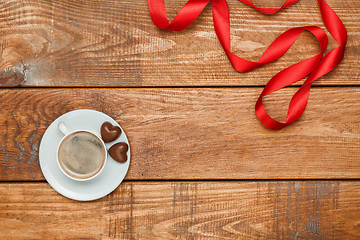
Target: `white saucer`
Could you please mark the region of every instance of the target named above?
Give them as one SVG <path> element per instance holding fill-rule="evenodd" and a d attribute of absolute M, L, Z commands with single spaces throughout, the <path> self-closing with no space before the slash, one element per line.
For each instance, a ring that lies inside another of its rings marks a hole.
<path fill-rule="evenodd" d="M 69 112 L 59 117 L 48 127 L 43 136 L 40 144 L 39 153 L 39 160 L 41 169 L 44 176 L 48 183 L 59 193 L 68 198 L 81 201 L 89 201 L 97 199 L 107 195 L 117 188 L 124 178 L 128 170 L 130 162 L 130 145 L 124 131 L 117 122 L 107 115 L 101 112 L 93 110 L 82 109 Z M 82 182 L 70 179 L 62 172 L 58 166 L 56 158 L 56 152 L 58 144 L 63 136 L 58 129 L 58 122 L 63 121 L 69 129 L 73 130 L 80 129 L 86 129 L 98 134 L 100 137 L 100 129 L 103 122 L 107 121 L 121 128 L 122 132 L 119 138 L 112 142 L 106 144 L 108 149 L 114 144 L 118 142 L 125 142 L 129 145 L 128 158 L 127 162 L 123 163 L 118 163 L 109 156 L 108 155 L 108 160 L 102 172 L 93 179 Z"/>

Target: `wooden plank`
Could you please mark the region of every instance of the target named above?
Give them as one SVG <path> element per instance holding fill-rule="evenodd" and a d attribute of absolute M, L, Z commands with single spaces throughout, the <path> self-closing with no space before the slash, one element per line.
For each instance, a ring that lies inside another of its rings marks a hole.
<path fill-rule="evenodd" d="M 347 240 L 360 238 L 359 218 L 360 214 L 360 182 L 308 182 L 139 182 L 124 183 L 110 195 L 94 202 L 77 202 L 58 195 L 47 183 L 0 184 L 0 239 L 145 239 L 310 239 L 326 239 Z"/>
<path fill-rule="evenodd" d="M 0 70 L 0 86 L 9 86 L 22 84 L 26 86 L 217 86 L 264 86 L 272 76 L 287 66 L 314 55 L 319 51 L 316 41 L 310 34 L 304 34 L 283 58 L 277 62 L 248 73 L 237 73 L 232 67 L 219 43 L 213 28 L 211 6 L 208 6 L 192 26 L 180 33 L 168 32 L 157 29 L 151 20 L 145 0 L 137 1 L 100 0 L 95 1 L 49 0 L 8 0 L 0 2 L 0 47 L 1 51 Z M 324 27 L 317 4 L 312 0 L 302 0 L 295 5 L 273 16 L 266 16 L 235 0 L 229 0 L 232 30 L 232 48 L 235 53 L 249 60 L 257 60 L 274 39 L 281 33 L 290 28 L 309 25 L 316 25 Z M 349 0 L 345 1 L 327 0 L 342 19 L 349 33 L 348 45 L 343 63 L 334 71 L 315 83 L 319 85 L 359 85 L 359 37 L 360 19 L 358 15 L 360 4 L 359 0 Z M 186 1 L 168 0 L 166 3 L 170 18 L 174 17 Z M 268 6 L 280 6 L 280 0 L 261 0 L 256 3 Z M 337 45 L 331 37 L 329 49 L 334 49 Z"/>
<path fill-rule="evenodd" d="M 254 112 L 254 106 L 261 88 L 217 88 L 137 89 L 48 89 L 0 90 L 0 180 L 43 180 L 38 163 L 38 151 L 41 137 L 51 122 L 61 115 L 71 110 L 84 108 L 102 111 L 117 120 L 126 131 L 131 145 L 132 160 L 127 179 L 309 179 L 322 178 L 329 179 L 360 178 L 360 101 L 360 88 L 313 88 L 308 106 L 300 121 L 280 131 L 268 130 L 258 121 Z M 266 107 L 271 110 L 270 114 L 280 120 L 285 117 L 287 102 L 296 89 L 290 88 L 279 92 L 265 100 Z"/>

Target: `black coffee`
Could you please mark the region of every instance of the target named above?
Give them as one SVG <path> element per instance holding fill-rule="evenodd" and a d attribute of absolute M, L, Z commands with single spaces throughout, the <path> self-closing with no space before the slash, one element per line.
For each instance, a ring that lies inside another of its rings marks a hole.
<path fill-rule="evenodd" d="M 98 173 L 102 167 L 105 161 L 106 156 L 106 152 L 102 144 L 98 138 L 94 135 L 88 132 L 83 131 L 79 131 L 71 134 L 66 137 L 61 144 L 59 148 L 58 155 L 59 162 L 63 170 L 69 175 L 75 178 L 82 179 L 91 177 Z"/>

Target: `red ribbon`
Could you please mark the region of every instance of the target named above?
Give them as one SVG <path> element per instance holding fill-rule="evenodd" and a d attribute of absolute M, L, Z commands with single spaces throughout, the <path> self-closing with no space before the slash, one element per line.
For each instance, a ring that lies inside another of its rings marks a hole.
<path fill-rule="evenodd" d="M 256 103 L 255 109 L 258 119 L 268 128 L 275 130 L 279 130 L 300 118 L 306 107 L 312 82 L 326 74 L 335 68 L 343 59 L 345 47 L 347 39 L 347 32 L 341 20 L 324 0 L 318 0 L 319 5 L 323 21 L 326 27 L 339 46 L 323 56 L 328 44 L 328 39 L 326 34 L 320 27 L 314 26 L 309 26 L 293 28 L 284 32 L 270 45 L 257 62 L 252 62 L 241 58 L 231 52 L 229 10 L 226 0 L 212 0 L 214 27 L 219 40 L 233 67 L 240 72 L 246 72 L 262 66 L 279 58 L 286 52 L 301 34 L 305 30 L 310 32 L 315 36 L 319 43 L 321 51 L 316 55 L 293 65 L 277 73 L 266 85 Z M 191 24 L 203 10 L 210 0 L 189 0 L 179 12 L 170 24 L 167 18 L 164 0 L 147 0 L 151 16 L 156 26 L 162 29 L 174 31 L 181 31 Z M 290 85 L 298 81 L 307 76 L 309 76 L 292 98 L 289 105 L 286 121 L 284 123 L 276 121 L 268 115 L 263 105 L 263 97 L 273 92 Z M 273 14 L 285 8 L 298 2 L 300 0 L 287 0 L 281 8 L 259 8 L 253 5 L 252 0 L 238 0 L 266 14 Z"/>

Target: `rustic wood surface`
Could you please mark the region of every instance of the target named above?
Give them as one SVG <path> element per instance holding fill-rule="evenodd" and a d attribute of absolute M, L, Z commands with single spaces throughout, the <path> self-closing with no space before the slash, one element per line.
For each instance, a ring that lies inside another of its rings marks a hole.
<path fill-rule="evenodd" d="M 300 121 L 280 131 L 272 131 L 263 127 L 256 117 L 254 110 L 255 103 L 264 86 L 272 76 L 285 67 L 317 54 L 319 50 L 315 40 L 310 33 L 304 33 L 284 57 L 273 63 L 248 73 L 237 73 L 231 66 L 215 34 L 210 4 L 189 28 L 179 33 L 158 30 L 152 23 L 145 0 L 99 0 L 95 1 L 57 0 L 0 0 L 0 88 L 0 115 L 0 239 L 274 239 L 360 239 L 360 71 L 359 66 L 360 0 L 326 0 L 345 24 L 349 37 L 344 60 L 339 67 L 314 83 L 308 106 Z M 110 195 L 92 202 L 79 202 L 67 199 L 54 191 L 45 181 L 39 167 L 38 152 L 41 137 L 51 122 L 66 112 L 83 108 L 100 110 L 117 120 L 125 130 L 130 141 L 132 158 L 130 168 L 125 181 Z M 228 0 L 230 10 L 232 50 L 245 59 L 256 61 L 275 38 L 289 28 L 308 25 L 317 25 L 324 28 L 316 1 L 304 0 L 272 16 L 266 16 L 235 0 Z M 292 87 L 266 96 L 265 105 L 272 116 L 279 120 L 284 120 L 288 102 L 297 88 Z M 174 17 L 187 0 L 165 0 L 169 19 Z M 278 7 L 286 0 L 253 0 L 257 6 Z M 329 34 L 329 49 L 334 49 L 337 45 Z M 6 88 L 13 86 L 27 87 L 14 89 Z"/>
<path fill-rule="evenodd" d="M 2 180 L 43 180 L 38 163 L 38 150 L 41 137 L 49 124 L 62 114 L 75 109 L 84 108 L 96 109 L 107 113 L 120 123 L 127 133 L 131 146 L 132 162 L 126 179 L 249 179 L 360 178 L 360 118 L 360 88 L 313 88 L 308 107 L 300 121 L 279 132 L 268 130 L 259 123 L 254 112 L 254 104 L 261 89 L 243 88 L 141 89 L 51 89 L 0 90 L 0 104 L 2 120 L 0 124 L 0 134 L 3 138 L 0 147 L 0 165 L 2 170 L 0 175 Z M 278 113 L 285 113 L 285 100 L 291 96 L 295 88 L 280 92 L 267 101 L 267 103 L 277 102 L 276 108 L 269 108 Z"/>
<path fill-rule="evenodd" d="M 213 28 L 211 6 L 210 4 L 193 24 L 181 33 L 168 32 L 157 29 L 150 17 L 145 0 L 135 1 L 101 0 L 97 1 L 55 0 L 1 0 L 0 5 L 0 72 L 0 85 L 9 86 L 22 84 L 26 86 L 208 86 L 264 86 L 272 76 L 285 67 L 317 54 L 319 50 L 317 42 L 310 33 L 304 34 L 281 60 L 248 73 L 238 73 L 234 70 L 221 47 Z M 232 49 L 236 54 L 249 60 L 256 61 L 275 38 L 289 28 L 310 25 L 317 25 L 324 28 L 317 3 L 313 0 L 302 0 L 295 5 L 272 16 L 266 16 L 236 0 L 228 0 L 229 4 L 232 29 Z M 359 56 L 360 1 L 356 0 L 339 1 L 327 0 L 342 20 L 348 30 L 349 38 L 344 61 L 337 69 L 314 83 L 316 85 L 360 85 Z M 171 20 L 186 1 L 169 0 L 165 2 Z M 280 6 L 283 1 L 275 0 L 263 0 L 256 3 L 271 6 Z M 330 37 L 329 51 L 337 46 L 336 42 Z"/>
<path fill-rule="evenodd" d="M 94 202 L 78 202 L 67 199 L 58 194 L 46 183 L 6 183 L 0 184 L 0 214 L 1 224 L 0 239 L 85 239 L 122 239 L 274 239 L 359 239 L 360 235 L 359 219 L 360 211 L 360 182 L 308 182 L 147 182 L 125 182 L 114 192 L 106 197 Z"/>

